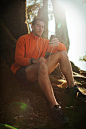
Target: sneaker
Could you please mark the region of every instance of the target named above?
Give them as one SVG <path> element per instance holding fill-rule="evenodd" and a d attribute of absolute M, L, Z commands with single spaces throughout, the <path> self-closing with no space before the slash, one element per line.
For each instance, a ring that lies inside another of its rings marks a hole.
<path fill-rule="evenodd" d="M 77 86 L 78 85 L 74 85 L 74 87 L 67 87 L 65 91 L 66 94 L 71 96 L 72 97 L 76 98 L 77 96 L 79 100 L 80 99 L 84 101 L 85 99 L 86 101 L 86 95 L 81 92 Z"/>
<path fill-rule="evenodd" d="M 67 116 L 66 118 L 61 109 L 61 106 L 59 105 L 55 105 L 53 108 L 52 110 L 51 108 L 52 116 L 55 122 L 60 123 L 64 123 L 62 124 L 69 123 L 69 118 Z"/>
<path fill-rule="evenodd" d="M 73 95 L 71 94 L 75 95 L 78 93 L 76 92 L 80 92 L 79 91 L 76 85 L 73 86 L 75 87 L 68 87 L 70 86 L 66 87 L 65 93 L 68 94 Z"/>

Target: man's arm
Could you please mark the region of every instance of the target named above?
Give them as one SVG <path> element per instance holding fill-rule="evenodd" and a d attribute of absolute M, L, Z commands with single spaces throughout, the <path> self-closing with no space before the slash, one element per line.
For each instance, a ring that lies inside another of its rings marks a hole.
<path fill-rule="evenodd" d="M 50 41 L 49 42 L 49 43 L 48 47 L 47 52 L 53 51 L 51 52 L 54 53 L 57 51 L 66 51 L 66 48 L 64 44 L 59 42 L 60 41 L 56 38 L 55 38 Z"/>
<path fill-rule="evenodd" d="M 49 45 L 53 45 L 57 47 L 59 46 L 59 40 L 56 38 L 53 39 L 49 41 Z"/>
<path fill-rule="evenodd" d="M 26 49 L 25 51 L 25 40 L 23 36 L 21 36 L 17 41 L 16 45 L 15 58 L 15 63 L 22 66 L 26 66 L 30 64 L 30 62 L 29 58 L 26 58 L 25 55 L 26 51 L 25 53 Z"/>

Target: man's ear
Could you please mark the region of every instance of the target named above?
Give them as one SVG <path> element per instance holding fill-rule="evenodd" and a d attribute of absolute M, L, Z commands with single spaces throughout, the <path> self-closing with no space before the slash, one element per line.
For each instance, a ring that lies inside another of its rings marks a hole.
<path fill-rule="evenodd" d="M 31 25 L 32 31 L 34 29 L 34 25 Z"/>

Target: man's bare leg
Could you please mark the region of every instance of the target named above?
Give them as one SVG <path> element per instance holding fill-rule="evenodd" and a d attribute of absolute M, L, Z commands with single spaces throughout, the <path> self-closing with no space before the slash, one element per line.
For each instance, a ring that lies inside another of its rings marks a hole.
<path fill-rule="evenodd" d="M 61 69 L 67 80 L 68 84 L 70 87 L 74 86 L 74 81 L 73 79 L 71 66 L 67 56 L 66 52 L 62 51 L 58 52 L 57 52 L 52 55 L 51 54 L 50 60 L 50 62 L 48 58 L 47 61 L 48 61 L 46 65 L 44 62 L 43 62 L 31 65 L 26 68 L 26 72 L 27 78 L 29 82 L 33 82 L 37 80 L 38 80 L 38 82 L 41 88 L 48 100 L 50 104 L 51 108 L 55 105 L 58 104 L 55 98 L 51 84 L 49 78 L 48 74 L 49 74 L 54 70 L 58 63 L 60 63 L 60 65 Z"/>
<path fill-rule="evenodd" d="M 51 83 L 49 77 L 48 73 L 48 69 L 47 65 L 43 62 L 41 62 L 39 66 L 38 75 L 38 81 L 41 88 L 45 95 L 48 100 L 51 107 L 52 109 L 54 106 L 55 105 L 59 105 L 56 100 L 54 95 Z"/>
<path fill-rule="evenodd" d="M 72 69 L 71 64 L 69 60 L 66 52 L 64 51 L 60 51 L 58 52 L 57 52 L 54 54 L 50 56 L 50 62 L 48 57 L 47 59 L 47 63 L 48 61 L 47 65 L 49 70 L 48 70 L 50 75 L 50 73 L 51 73 L 54 67 L 55 67 L 57 63 L 61 64 L 60 65 L 61 70 L 65 77 L 67 81 L 69 87 L 73 87 L 74 85 L 74 81 Z M 56 64 L 54 64 L 55 62 Z"/>
<path fill-rule="evenodd" d="M 33 82 L 37 80 L 38 80 L 39 85 L 46 97 L 49 103 L 51 108 L 53 108 L 54 105 L 58 105 L 58 104 L 55 98 L 52 87 L 49 77 L 48 73 L 48 69 L 47 65 L 43 62 L 35 64 L 34 64 L 27 67 L 26 70 L 26 74 L 28 81 L 29 82 Z"/>

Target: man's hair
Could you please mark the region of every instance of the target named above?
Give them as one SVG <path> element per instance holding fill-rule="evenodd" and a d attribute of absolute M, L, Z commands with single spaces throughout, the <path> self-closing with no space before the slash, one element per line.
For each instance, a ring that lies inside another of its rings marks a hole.
<path fill-rule="evenodd" d="M 33 21 L 32 20 L 32 25 L 35 25 L 37 21 L 37 20 L 45 22 L 44 21 L 42 17 L 35 17 Z"/>

